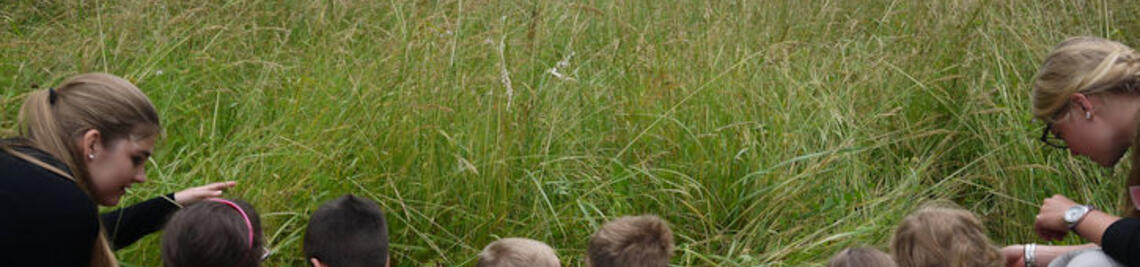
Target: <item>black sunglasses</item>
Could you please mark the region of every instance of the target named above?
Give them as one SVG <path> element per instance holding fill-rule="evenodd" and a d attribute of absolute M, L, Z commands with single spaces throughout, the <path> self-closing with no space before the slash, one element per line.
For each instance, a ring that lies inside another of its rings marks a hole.
<path fill-rule="evenodd" d="M 1051 130 L 1053 126 L 1052 123 L 1047 123 L 1043 130 L 1040 140 L 1047 145 L 1059 149 L 1068 149 L 1067 145 L 1065 145 L 1063 139 L 1053 134 Z"/>

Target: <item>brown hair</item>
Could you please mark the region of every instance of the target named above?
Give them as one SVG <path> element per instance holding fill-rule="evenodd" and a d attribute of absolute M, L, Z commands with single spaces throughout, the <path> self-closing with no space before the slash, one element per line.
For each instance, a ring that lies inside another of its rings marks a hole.
<path fill-rule="evenodd" d="M 387 223 L 383 212 L 374 201 L 356 197 L 352 195 L 346 195 L 321 205 L 312 215 L 306 228 L 303 244 L 306 259 L 315 258 L 328 266 L 385 266 L 389 259 L 389 245 Z"/>
<path fill-rule="evenodd" d="M 1004 266 L 1003 258 L 998 247 L 993 244 L 985 235 L 981 222 L 970 212 L 947 203 L 939 202 L 930 202 L 908 216 L 900 223 L 894 234 L 891 245 L 892 255 L 900 267 L 928 267 L 943 266 L 947 267 Z"/>
<path fill-rule="evenodd" d="M 672 255 L 673 245 L 672 233 L 666 221 L 654 215 L 644 215 L 633 217 L 622 217 L 605 224 L 591 237 L 588 248 L 588 265 L 595 267 L 626 266 L 635 267 L 658 267 L 667 266 Z"/>
<path fill-rule="evenodd" d="M 831 258 L 828 263 L 827 267 L 893 267 L 897 266 L 894 260 L 887 254 L 877 249 L 869 247 L 855 247 L 851 248 L 847 248 L 838 253 Z"/>
<path fill-rule="evenodd" d="M 1061 42 L 1049 53 L 1036 76 L 1032 93 L 1032 112 L 1035 118 L 1051 123 L 1053 120 L 1052 116 L 1068 105 L 1070 96 L 1075 93 L 1082 93 L 1087 95 L 1104 93 L 1108 96 L 1116 94 L 1126 94 L 1135 95 L 1140 93 L 1140 56 L 1131 48 L 1118 42 L 1095 37 L 1074 37 Z M 1140 157 L 1132 155 L 1133 166 L 1127 184 L 1129 186 L 1140 185 Z M 1132 144 L 1133 152 L 1140 148 L 1140 134 Z M 1140 217 L 1140 213 L 1136 209 L 1128 208 L 1130 217 Z M 1130 205 L 1126 187 L 1123 201 L 1126 205 Z"/>
<path fill-rule="evenodd" d="M 180 210 L 174 214 L 164 228 L 161 243 L 161 249 L 164 266 L 171 267 L 198 266 L 220 266 L 251 267 L 259 265 L 264 246 L 263 234 L 258 213 L 249 203 L 231 198 L 229 201 L 239 206 L 246 214 L 253 229 L 253 244 L 248 240 L 249 230 L 240 212 L 227 204 L 208 200 L 193 204 Z"/>
<path fill-rule="evenodd" d="M 145 94 L 128 81 L 110 74 L 100 73 L 89 73 L 72 77 L 56 88 L 31 92 L 20 109 L 18 119 L 20 135 L 26 139 L 29 145 L 43 151 L 64 163 L 69 170 L 62 170 L 6 146 L 0 146 L 3 151 L 74 181 L 89 197 L 93 196 L 87 171 L 81 150 L 74 141 L 86 131 L 93 129 L 100 131 L 103 143 L 109 143 L 129 137 L 142 138 L 161 134 L 161 127 L 156 110 Z M 104 231 L 101 226 L 93 249 L 91 266 L 118 266 L 105 236 Z"/>
<path fill-rule="evenodd" d="M 530 239 L 522 238 L 504 238 L 495 241 L 487 245 L 479 255 L 477 267 L 557 267 L 561 266 L 560 262 L 554 250 L 549 246 L 542 242 Z"/>

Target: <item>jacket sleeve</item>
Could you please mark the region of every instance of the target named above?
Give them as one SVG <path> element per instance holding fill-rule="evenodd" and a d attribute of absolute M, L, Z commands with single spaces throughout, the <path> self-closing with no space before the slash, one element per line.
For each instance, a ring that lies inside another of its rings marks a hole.
<path fill-rule="evenodd" d="M 1106 254 L 1107 254 L 1115 260 L 1128 266 L 1140 266 L 1140 235 L 1140 219 L 1134 218 L 1123 218 L 1109 226 L 1105 232 L 1102 239 L 1102 247 Z"/>
<path fill-rule="evenodd" d="M 101 219 L 109 240 L 115 250 L 129 246 L 143 237 L 162 229 L 171 214 L 178 210 L 179 206 L 174 201 L 173 193 L 158 197 L 121 209 L 101 214 Z"/>

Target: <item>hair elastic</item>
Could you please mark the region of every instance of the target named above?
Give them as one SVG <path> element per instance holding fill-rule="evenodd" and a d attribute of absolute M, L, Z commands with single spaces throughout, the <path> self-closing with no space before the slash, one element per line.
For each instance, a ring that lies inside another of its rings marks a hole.
<path fill-rule="evenodd" d="M 56 102 L 57 98 L 57 94 L 54 88 L 49 88 L 48 93 L 49 91 L 49 104 L 53 104 Z"/>
<path fill-rule="evenodd" d="M 209 201 L 221 203 L 229 206 L 238 211 L 242 217 L 248 230 L 248 236 L 249 246 L 251 250 L 253 248 L 254 234 L 254 230 L 251 221 L 248 216 L 246 212 L 238 205 L 231 201 L 225 199 L 217 198 L 210 198 Z"/>

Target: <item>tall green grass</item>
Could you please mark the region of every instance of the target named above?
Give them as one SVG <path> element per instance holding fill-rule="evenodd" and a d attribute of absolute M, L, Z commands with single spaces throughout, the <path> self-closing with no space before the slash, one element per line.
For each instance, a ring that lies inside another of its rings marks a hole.
<path fill-rule="evenodd" d="M 256 204 L 274 254 L 266 266 L 304 266 L 300 242 L 309 214 L 321 203 L 347 192 L 376 199 L 388 213 L 394 266 L 472 265 L 480 248 L 499 237 L 522 236 L 544 241 L 556 247 L 565 264 L 581 267 L 588 236 L 605 221 L 624 215 L 655 213 L 671 221 L 679 248 L 672 262 L 680 266 L 817 266 L 843 247 L 864 244 L 885 248 L 895 222 L 926 199 L 951 199 L 983 217 L 992 238 L 1001 243 L 1042 242 L 1032 235 L 1032 219 L 1042 198 L 1058 193 L 1117 212 L 1126 165 L 1110 171 L 1036 143 L 1041 124 L 1029 121 L 1030 80 L 1049 47 L 1071 35 L 1095 35 L 1138 45 L 1136 5 L 1128 1 L 1029 1 L 995 0 L 905 1 L 485 1 L 290 1 L 237 0 L 233 1 L 159 1 L 13 2 L 0 5 L 0 134 L 14 135 L 16 112 L 26 91 L 55 85 L 76 73 L 102 71 L 127 77 L 145 91 L 160 110 L 166 131 L 148 171 L 150 181 L 127 195 L 124 204 L 213 181 L 236 180 L 240 185 L 226 194 Z M 117 253 L 125 266 L 160 266 L 157 234 Z"/>

